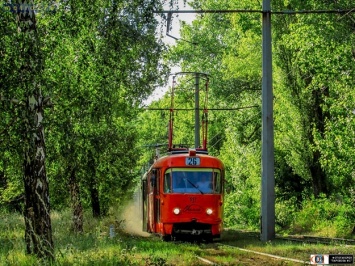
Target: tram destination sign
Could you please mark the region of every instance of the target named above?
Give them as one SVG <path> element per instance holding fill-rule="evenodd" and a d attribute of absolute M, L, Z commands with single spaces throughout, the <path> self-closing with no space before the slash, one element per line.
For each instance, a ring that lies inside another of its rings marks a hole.
<path fill-rule="evenodd" d="M 185 165 L 190 166 L 196 166 L 200 165 L 200 158 L 198 157 L 186 157 L 185 161 Z"/>

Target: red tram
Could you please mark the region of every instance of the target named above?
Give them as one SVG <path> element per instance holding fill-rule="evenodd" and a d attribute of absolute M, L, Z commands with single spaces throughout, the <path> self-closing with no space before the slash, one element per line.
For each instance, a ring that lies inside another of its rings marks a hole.
<path fill-rule="evenodd" d="M 174 108 L 174 90 L 175 76 L 174 76 L 171 96 L 172 98 L 170 109 L 168 155 L 157 159 L 142 179 L 142 195 L 143 231 L 158 234 L 165 240 L 184 235 L 199 236 L 209 241 L 220 237 L 223 225 L 223 203 L 224 165 L 218 158 L 208 155 L 207 148 L 207 107 L 208 75 L 201 73 L 196 73 L 196 84 L 200 84 L 197 79 L 200 77 L 206 77 L 205 104 L 204 108 L 200 109 L 198 97 L 200 92 L 199 88 L 195 88 L 195 145 L 196 149 L 180 148 L 174 148 L 172 141 L 173 134 Z M 202 147 L 199 147 L 199 110 L 203 110 L 202 117 Z M 192 74 L 187 72 L 181 72 L 180 74 Z"/>
<path fill-rule="evenodd" d="M 223 185 L 224 167 L 222 162 L 218 159 L 212 156 L 207 155 L 207 152 L 201 151 L 194 149 L 188 149 L 171 150 L 170 154 L 157 160 L 146 174 L 142 177 L 143 213 L 143 230 L 147 232 L 159 234 L 164 240 L 168 240 L 172 237 L 183 235 L 192 235 L 199 236 L 209 241 L 220 237 L 223 222 L 222 218 L 223 214 Z"/>

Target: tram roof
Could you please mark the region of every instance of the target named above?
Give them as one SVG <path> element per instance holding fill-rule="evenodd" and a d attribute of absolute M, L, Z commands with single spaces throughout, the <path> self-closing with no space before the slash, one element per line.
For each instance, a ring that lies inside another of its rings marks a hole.
<path fill-rule="evenodd" d="M 180 150 L 171 152 L 167 155 L 157 159 L 152 166 L 152 168 L 160 168 L 164 167 L 168 168 L 173 167 L 194 167 L 209 168 L 207 167 L 224 169 L 224 166 L 221 160 L 214 156 L 208 155 L 206 151 L 198 151 L 190 149 L 191 150 Z M 187 164 L 187 158 L 199 158 L 198 164 Z"/>

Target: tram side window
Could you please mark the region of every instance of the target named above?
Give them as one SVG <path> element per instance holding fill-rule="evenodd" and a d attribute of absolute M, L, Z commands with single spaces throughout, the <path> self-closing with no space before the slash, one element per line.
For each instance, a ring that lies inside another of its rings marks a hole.
<path fill-rule="evenodd" d="M 164 177 L 164 192 L 167 193 L 171 193 L 172 189 L 171 188 L 171 169 L 170 169 L 166 171 Z"/>
<path fill-rule="evenodd" d="M 217 193 L 221 193 L 221 181 L 220 172 L 213 172 L 214 177 L 213 179 L 214 183 L 213 188 L 214 186 L 214 192 Z"/>
<path fill-rule="evenodd" d="M 149 184 L 149 192 L 153 192 L 155 189 L 158 193 L 159 191 L 159 171 L 158 169 L 154 169 L 148 174 Z"/>

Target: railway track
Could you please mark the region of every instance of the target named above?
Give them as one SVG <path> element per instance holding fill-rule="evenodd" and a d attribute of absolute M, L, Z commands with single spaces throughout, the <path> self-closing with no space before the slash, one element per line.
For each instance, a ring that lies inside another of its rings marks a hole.
<path fill-rule="evenodd" d="M 214 262 L 210 260 L 196 255 L 196 258 L 203 262 L 204 263 L 210 265 L 219 265 Z"/>
<path fill-rule="evenodd" d="M 297 259 L 289 257 L 272 254 L 239 247 L 234 245 L 230 245 L 228 240 L 216 243 L 210 244 L 211 253 L 206 248 L 203 253 L 196 254 L 196 258 L 200 260 L 202 265 L 257 265 L 263 264 L 264 266 L 269 265 L 309 265 L 310 261 L 306 258 L 302 259 Z M 283 236 L 277 235 L 276 237 L 277 243 L 284 241 L 288 241 L 300 243 L 315 244 L 320 244 L 346 247 L 355 248 L 355 240 L 349 239 L 337 238 L 317 237 L 304 235 L 300 236 L 296 236 L 292 235 L 288 236 Z M 215 256 L 230 256 L 233 251 L 237 254 L 234 260 L 230 259 L 229 263 L 220 263 L 220 259 L 215 259 Z M 246 238 L 259 239 L 259 234 L 255 232 L 242 232 Z M 226 249 L 229 252 L 227 255 Z"/>
<path fill-rule="evenodd" d="M 197 265 L 261 265 L 267 266 L 276 265 L 309 265 L 311 262 L 292 258 L 286 257 L 257 251 L 253 250 L 225 244 L 219 242 L 215 243 L 198 245 L 201 247 L 199 251 L 195 252 L 195 256 L 201 263 Z"/>
<path fill-rule="evenodd" d="M 297 235 L 284 236 L 276 235 L 276 239 L 288 241 L 299 242 L 304 243 L 333 245 L 340 245 L 355 246 L 355 240 L 352 239 L 336 238 L 319 237 L 303 235 L 295 236 Z"/>
<path fill-rule="evenodd" d="M 238 250 L 245 253 L 254 254 L 250 257 L 242 258 L 237 259 L 229 265 L 249 265 L 257 264 L 272 265 L 277 264 L 281 261 L 284 261 L 292 263 L 292 265 L 309 265 L 310 263 L 309 261 L 305 261 L 287 257 L 279 256 L 267 253 L 259 252 L 253 250 L 241 248 L 234 246 L 222 244 L 218 244 L 219 247 L 225 247 Z M 214 260 L 210 258 L 206 258 L 201 256 L 196 255 L 196 259 L 197 258 L 202 262 L 207 265 L 220 265 L 219 263 Z M 253 257 L 253 256 L 257 255 L 258 257 L 257 258 Z"/>
<path fill-rule="evenodd" d="M 355 254 L 355 240 L 350 239 L 318 237 L 304 235 L 300 236 L 283 236 L 277 235 L 275 241 L 265 244 L 259 241 L 261 235 L 257 232 L 251 232 L 231 230 L 224 233 L 221 240 L 211 243 L 204 242 L 176 241 L 184 246 L 185 242 L 195 243 L 199 250 L 192 250 L 191 245 L 186 247 L 186 251 L 193 253 L 197 261 L 194 265 L 261 265 L 265 266 L 278 265 L 310 265 L 310 258 L 311 254 Z M 320 246 L 316 246 L 316 244 L 324 244 Z M 303 242 L 308 245 L 302 245 Z"/>
<path fill-rule="evenodd" d="M 275 239 L 287 241 L 315 244 L 337 245 L 344 245 L 355 246 L 355 239 L 336 238 L 322 237 L 313 236 L 305 235 L 290 235 L 284 236 L 276 234 L 276 235 Z M 260 238 L 260 232 L 241 230 L 237 230 L 235 231 L 246 236 L 250 238 Z"/>

